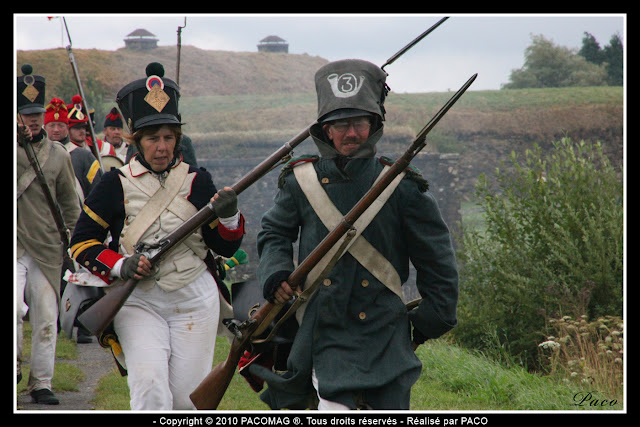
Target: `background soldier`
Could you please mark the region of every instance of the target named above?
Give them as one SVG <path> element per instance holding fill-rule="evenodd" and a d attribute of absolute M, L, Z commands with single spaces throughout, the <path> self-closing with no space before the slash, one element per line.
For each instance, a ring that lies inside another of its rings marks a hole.
<path fill-rule="evenodd" d="M 99 163 L 92 153 L 87 150 L 78 148 L 77 144 L 68 144 L 64 146 L 70 151 L 70 155 L 75 176 L 76 192 L 78 196 L 79 205 L 82 206 L 85 198 L 99 181 L 103 173 Z M 69 142 L 68 133 L 68 111 L 66 106 L 62 100 L 53 98 L 47 106 L 44 119 L 45 127 L 53 141 L 57 141 L 64 144 Z M 77 333 L 76 339 L 78 343 L 89 343 L 93 342 L 92 335 L 84 327 L 79 327 Z M 64 272 L 68 269 L 74 271 L 73 262 L 69 259 L 65 259 L 63 270 L 63 278 Z M 60 296 L 64 294 L 67 282 L 62 278 L 60 288 Z M 70 338 L 72 334 L 68 334 Z"/>
<path fill-rule="evenodd" d="M 43 188 L 39 183 L 37 174 L 28 159 L 25 149 L 21 144 L 32 144 L 43 176 L 69 230 L 73 230 L 80 212 L 80 207 L 75 190 L 74 177 L 70 156 L 60 143 L 51 141 L 43 129 L 44 120 L 45 78 L 31 74 L 32 66 L 26 65 L 21 68 L 24 75 L 17 78 L 18 127 L 19 134 L 25 131 L 23 124 L 29 127 L 26 138 L 20 138 L 16 151 L 17 159 L 17 253 L 16 278 L 18 383 L 21 379 L 22 339 L 23 319 L 28 310 L 32 333 L 32 345 L 28 389 L 34 402 L 45 404 L 59 404 L 58 400 L 51 390 L 51 381 L 53 377 L 57 334 L 58 300 L 64 247 L 52 211 L 46 208 L 48 204 Z"/>
<path fill-rule="evenodd" d="M 47 106 L 44 121 L 47 132 L 51 140 L 60 142 L 65 145 L 70 154 L 74 171 L 76 178 L 76 190 L 81 206 L 86 197 L 99 180 L 102 175 L 102 171 L 98 162 L 90 151 L 82 149 L 75 149 L 79 147 L 76 143 L 70 143 L 69 138 L 69 120 L 67 107 L 61 99 L 53 98 Z M 73 121 L 77 120 L 77 116 L 75 116 Z M 76 122 L 76 127 L 75 132 L 78 125 Z"/>
<path fill-rule="evenodd" d="M 50 140 L 59 142 L 64 145 L 69 141 L 68 110 L 63 100 L 54 97 L 45 108 L 46 109 L 44 121 L 44 128 Z"/>
<path fill-rule="evenodd" d="M 123 131 L 123 122 L 117 108 L 113 107 L 109 114 L 105 118 L 103 129 L 104 137 L 104 141 L 109 143 L 114 147 L 116 156 L 124 163 L 126 159 L 128 144 L 124 142 L 122 135 Z"/>
<path fill-rule="evenodd" d="M 91 151 L 91 147 L 93 143 L 89 134 L 89 123 L 90 115 L 84 111 L 82 98 L 79 94 L 72 97 L 72 104 L 67 105 L 69 125 L 69 137 L 71 142 L 77 146 L 85 149 Z M 112 145 L 97 138 L 97 144 L 98 150 L 101 155 L 116 155 Z M 69 145 L 69 151 L 76 148 Z"/>

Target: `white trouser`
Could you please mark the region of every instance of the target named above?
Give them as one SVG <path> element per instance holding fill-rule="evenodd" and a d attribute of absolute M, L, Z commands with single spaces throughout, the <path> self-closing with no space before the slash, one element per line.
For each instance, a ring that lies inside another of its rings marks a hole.
<path fill-rule="evenodd" d="M 333 402 L 322 398 L 318 391 L 318 380 L 315 372 L 315 368 L 312 368 L 312 384 L 316 390 L 319 401 L 317 410 L 334 411 L 350 410 L 351 409 L 347 406 L 337 402 Z"/>
<path fill-rule="evenodd" d="M 54 372 L 56 343 L 57 337 L 57 325 L 58 309 L 56 292 L 31 256 L 26 251 L 24 256 L 18 259 L 16 265 L 16 276 L 17 354 L 18 360 L 22 361 L 23 341 L 23 318 L 29 310 L 29 321 L 32 327 L 30 373 L 27 387 L 30 392 L 41 389 L 51 389 L 51 383 Z"/>
<path fill-rule="evenodd" d="M 147 291 L 136 288 L 114 319 L 114 326 L 122 348 L 128 373 L 131 410 L 151 410 L 196 409 L 188 397 L 212 369 L 214 351 L 220 308 L 217 286 L 210 273 L 206 271 L 186 287 L 172 292 L 166 292 L 157 286 Z"/>

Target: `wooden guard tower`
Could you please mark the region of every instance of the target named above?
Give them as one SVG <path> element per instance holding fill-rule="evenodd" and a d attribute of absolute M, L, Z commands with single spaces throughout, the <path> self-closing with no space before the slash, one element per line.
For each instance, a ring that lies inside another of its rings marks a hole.
<path fill-rule="evenodd" d="M 270 35 L 259 41 L 261 42 L 257 45 L 259 52 L 277 52 L 288 53 L 288 48 L 289 46 L 287 42 L 281 38 L 275 35 Z"/>
<path fill-rule="evenodd" d="M 140 50 L 147 50 L 156 48 L 158 40 L 155 35 L 148 31 L 144 29 L 137 29 L 127 35 L 125 39 L 124 38 L 126 48 Z"/>

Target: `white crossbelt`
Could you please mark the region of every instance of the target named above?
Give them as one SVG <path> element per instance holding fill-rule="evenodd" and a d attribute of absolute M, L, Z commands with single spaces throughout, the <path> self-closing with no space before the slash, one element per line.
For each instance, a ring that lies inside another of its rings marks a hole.
<path fill-rule="evenodd" d="M 364 238 L 361 234 L 384 205 L 404 176 L 405 172 L 401 172 L 353 225 L 356 230 L 356 234 L 346 249 L 352 256 L 376 278 L 402 299 L 401 280 L 395 268 L 383 255 Z M 312 163 L 305 163 L 294 168 L 294 174 L 309 203 L 325 226 L 331 232 L 341 221 L 343 216 L 333 203 L 318 181 L 316 173 Z M 340 240 L 309 273 L 305 282 L 305 287 L 312 283 L 334 256 L 345 237 Z M 385 166 L 380 174 L 376 179 L 376 184 L 390 167 Z"/>
<path fill-rule="evenodd" d="M 178 193 L 183 184 L 189 169 L 188 164 L 180 163 L 168 176 L 163 186 L 149 173 L 133 179 L 127 165 L 121 168 L 125 177 L 141 191 L 150 196 L 150 200 L 141 210 L 127 229 L 124 237 L 120 241 L 130 255 L 134 253 L 134 247 L 144 233 L 167 208 L 182 219 L 186 220 L 196 213 L 197 209 L 183 197 L 178 197 Z"/>
<path fill-rule="evenodd" d="M 19 199 L 24 192 L 30 185 L 36 176 L 36 173 L 33 167 L 32 167 L 25 170 L 23 174 L 19 178 L 17 184 L 16 191 L 17 199 Z M 41 147 L 39 151 L 35 155 L 42 170 L 47 161 L 52 147 L 52 142 L 47 140 Z"/>

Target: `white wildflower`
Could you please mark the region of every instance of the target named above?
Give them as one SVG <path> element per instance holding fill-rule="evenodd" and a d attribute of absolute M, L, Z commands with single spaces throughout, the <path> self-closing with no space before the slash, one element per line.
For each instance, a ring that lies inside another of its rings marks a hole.
<path fill-rule="evenodd" d="M 560 348 L 561 346 L 560 344 L 552 340 L 548 340 L 539 344 L 539 347 L 546 349 L 556 350 Z"/>

